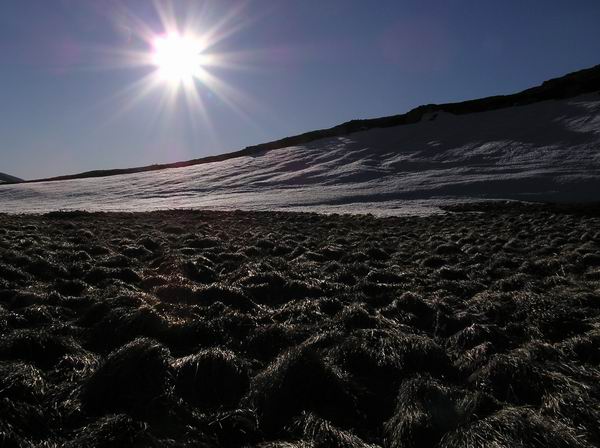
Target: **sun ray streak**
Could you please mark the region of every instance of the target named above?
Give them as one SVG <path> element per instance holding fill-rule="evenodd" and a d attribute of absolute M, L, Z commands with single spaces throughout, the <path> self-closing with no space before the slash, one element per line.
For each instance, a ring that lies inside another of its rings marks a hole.
<path fill-rule="evenodd" d="M 211 26 L 204 34 L 204 36 L 206 43 L 206 48 L 209 49 L 230 36 L 238 32 L 248 24 L 244 21 L 235 21 L 246 7 L 246 3 L 240 3 L 219 21 Z"/>
<path fill-rule="evenodd" d="M 205 104 L 202 98 L 201 93 L 197 85 L 194 82 L 189 88 L 185 90 L 186 99 L 186 103 L 191 124 L 195 134 L 198 135 L 202 129 L 206 130 L 209 142 L 202 141 L 203 145 L 213 147 L 217 145 L 217 138 L 212 121 Z"/>
<path fill-rule="evenodd" d="M 178 32 L 179 30 L 177 21 L 176 16 L 172 2 L 167 2 L 158 0 L 154 0 L 154 6 L 157 13 L 158 14 L 163 27 L 165 32 Z"/>
<path fill-rule="evenodd" d="M 116 121 L 125 114 L 133 109 L 159 87 L 160 82 L 152 72 L 139 80 L 127 86 L 106 99 L 99 104 L 100 108 L 104 104 L 113 104 L 117 103 L 121 105 L 117 109 L 113 109 L 111 116 L 105 121 L 104 126 Z"/>
<path fill-rule="evenodd" d="M 154 107 L 146 113 L 148 130 L 158 129 L 164 132 L 173 132 L 182 128 L 180 120 L 183 112 L 192 135 L 200 140 L 198 144 L 219 146 L 212 120 L 210 106 L 216 99 L 246 122 L 257 128 L 255 121 L 249 111 L 260 110 L 260 104 L 224 81 L 220 75 L 220 70 L 252 70 L 253 51 L 222 51 L 220 44 L 249 25 L 257 16 L 250 17 L 246 2 L 238 2 L 220 17 L 215 17 L 208 2 L 186 2 L 186 10 L 176 9 L 174 3 L 168 0 L 153 0 L 152 4 L 159 23 L 153 27 L 124 7 L 121 12 L 131 33 L 127 45 L 119 49 L 97 49 L 110 60 L 100 69 L 118 69 L 147 68 L 150 72 L 106 99 L 103 103 L 118 102 L 118 106 L 106 124 L 110 124 L 141 104 L 155 92 L 159 92 Z"/>

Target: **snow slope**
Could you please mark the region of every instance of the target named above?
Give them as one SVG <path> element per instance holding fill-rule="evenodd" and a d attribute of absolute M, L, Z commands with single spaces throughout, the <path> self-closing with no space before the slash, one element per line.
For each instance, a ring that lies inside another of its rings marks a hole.
<path fill-rule="evenodd" d="M 428 114 L 419 123 L 353 133 L 346 136 L 319 140 L 303 145 L 287 147 L 223 161 L 180 168 L 109 177 L 0 186 L 0 212 L 44 212 L 57 209 L 120 210 L 140 211 L 173 208 L 247 209 L 252 210 L 309 210 L 323 212 L 369 212 L 381 215 L 432 212 L 438 204 L 465 200 L 502 199 L 559 201 L 600 201 L 600 93 L 596 92 L 567 99 L 545 101 L 527 105 L 456 116 L 445 112 Z"/>

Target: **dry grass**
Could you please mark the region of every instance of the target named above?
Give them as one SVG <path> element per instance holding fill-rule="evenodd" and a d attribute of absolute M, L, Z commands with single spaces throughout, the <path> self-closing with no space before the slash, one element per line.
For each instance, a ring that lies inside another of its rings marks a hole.
<path fill-rule="evenodd" d="M 490 204 L 458 207 L 444 216 L 375 219 L 371 216 L 324 216 L 312 214 L 178 211 L 135 214 L 52 213 L 42 216 L 0 216 L 0 446 L 36 447 L 181 446 L 344 447 L 591 447 L 600 445 L 600 274 L 600 214 L 596 208 Z"/>

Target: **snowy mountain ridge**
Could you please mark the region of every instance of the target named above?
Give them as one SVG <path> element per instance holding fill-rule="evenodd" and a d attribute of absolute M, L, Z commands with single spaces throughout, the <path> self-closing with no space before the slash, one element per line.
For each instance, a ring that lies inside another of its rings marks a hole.
<path fill-rule="evenodd" d="M 0 184 L 5 183 L 13 183 L 22 182 L 23 180 L 14 176 L 3 173 L 0 172 Z"/>
<path fill-rule="evenodd" d="M 61 180 L 127 174 L 171 168 L 179 168 L 204 163 L 210 163 L 243 156 L 251 156 L 261 151 L 295 146 L 330 137 L 340 137 L 364 130 L 397 126 L 416 123 L 430 119 L 441 112 L 459 115 L 482 112 L 524 105 L 547 100 L 563 99 L 600 90 L 600 64 L 593 67 L 570 73 L 561 77 L 548 80 L 537 86 L 511 95 L 499 95 L 454 103 L 421 105 L 404 114 L 368 119 L 355 119 L 327 129 L 316 130 L 248 147 L 238 151 L 179 162 L 121 169 L 97 170 L 45 179 L 40 179 L 31 181 Z"/>
<path fill-rule="evenodd" d="M 326 212 L 372 213 L 382 215 L 429 213 L 442 204 L 475 200 L 500 199 L 535 201 L 583 202 L 600 200 L 600 86 L 594 91 L 580 95 L 470 113 L 455 114 L 447 110 L 428 109 L 416 122 L 388 127 L 377 127 L 357 132 L 314 140 L 273 150 L 259 149 L 250 154 L 204 164 L 115 176 L 0 186 L 0 211 L 15 213 L 66 209 L 142 211 L 175 208 L 240 209 L 255 210 L 296 210 Z"/>

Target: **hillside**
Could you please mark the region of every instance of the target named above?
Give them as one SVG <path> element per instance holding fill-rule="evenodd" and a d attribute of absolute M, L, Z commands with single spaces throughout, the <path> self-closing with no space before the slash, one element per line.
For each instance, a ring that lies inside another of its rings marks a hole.
<path fill-rule="evenodd" d="M 537 102 L 555 99 L 562 99 L 600 90 L 600 64 L 591 68 L 582 70 L 543 82 L 540 86 L 534 87 L 515 94 L 495 96 L 455 103 L 422 105 L 404 114 L 371 119 L 357 119 L 336 126 L 332 128 L 312 131 L 274 141 L 248 147 L 234 152 L 167 164 L 156 164 L 147 166 L 121 169 L 103 170 L 97 170 L 71 175 L 60 176 L 46 179 L 34 180 L 33 182 L 52 180 L 63 180 L 128 174 L 172 168 L 180 168 L 199 164 L 217 162 L 245 156 L 251 156 L 264 150 L 278 149 L 312 142 L 324 138 L 344 136 L 355 132 L 379 128 L 383 128 L 417 123 L 433 112 L 442 111 L 458 115 L 468 114 L 530 104 Z"/>
<path fill-rule="evenodd" d="M 13 176 L 3 173 L 0 172 L 0 184 L 5 183 L 14 183 L 23 182 L 23 180 L 14 176 Z"/>
<path fill-rule="evenodd" d="M 7 212 L 42 212 L 60 209 L 111 210 L 141 211 L 176 208 L 319 211 L 328 212 L 372 213 L 382 215 L 430 212 L 440 205 L 471 200 L 507 199 L 533 201 L 597 201 L 600 188 L 600 95 L 596 92 L 570 98 L 545 101 L 476 113 L 457 115 L 443 111 L 431 113 L 419 122 L 407 125 L 372 129 L 273 150 L 257 150 L 251 155 L 181 168 L 108 177 L 0 186 L 0 210 Z"/>

